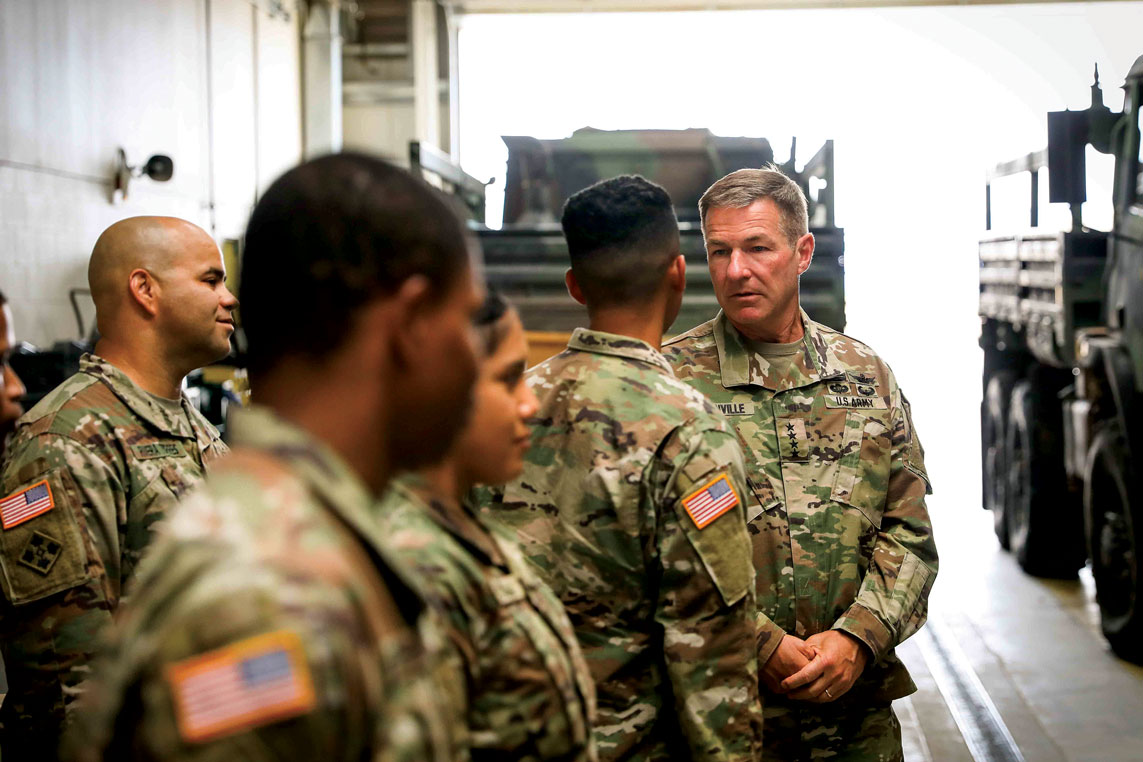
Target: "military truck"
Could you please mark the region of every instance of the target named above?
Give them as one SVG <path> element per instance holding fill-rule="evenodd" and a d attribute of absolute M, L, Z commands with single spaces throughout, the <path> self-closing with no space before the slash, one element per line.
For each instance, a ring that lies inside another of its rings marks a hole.
<path fill-rule="evenodd" d="M 680 224 L 682 251 L 688 262 L 687 290 L 680 314 L 669 332 L 678 333 L 713 317 L 719 309 L 709 280 L 697 206 L 700 195 L 719 178 L 735 169 L 764 166 L 774 161 L 774 150 L 765 138 L 717 137 L 706 129 L 668 130 L 599 130 L 585 127 L 562 139 L 545 140 L 523 136 L 503 137 L 509 151 L 501 229 L 485 226 L 483 183 L 467 175 L 432 147 L 412 143 L 410 158 L 414 170 L 430 176 L 460 200 L 482 245 L 488 282 L 506 294 L 518 308 L 535 344 L 547 340 L 544 357 L 561 348 L 570 330 L 587 324 L 586 311 L 567 294 L 564 278 L 569 259 L 559 223 L 563 205 L 570 195 L 600 180 L 621 174 L 640 174 L 662 185 L 671 195 Z M 833 141 L 828 141 L 799 169 L 796 138 L 781 169 L 800 184 L 809 201 L 810 227 L 817 241 L 813 263 L 801 280 L 801 303 L 812 318 L 841 331 L 845 327 L 843 230 L 835 225 Z"/>
<path fill-rule="evenodd" d="M 1113 112 L 1104 105 L 1097 72 L 1089 109 L 1048 113 L 1048 148 L 996 167 L 990 174 L 986 195 L 986 236 L 979 242 L 981 345 L 984 351 L 983 398 L 981 408 L 983 503 L 993 513 L 996 535 L 1027 573 L 1051 577 L 1073 576 L 1089 560 L 1095 583 L 1103 633 L 1119 656 L 1143 664 L 1143 611 L 1140 558 L 1143 541 L 1143 339 L 1143 177 L 1140 132 L 1143 127 L 1143 60 L 1140 56 L 1126 77 L 1123 112 Z M 1083 224 L 1082 205 L 1086 200 L 1086 146 L 1114 156 L 1113 229 L 1096 231 Z M 992 179 L 1027 172 L 1031 175 L 1030 227 L 1007 233 L 992 230 Z M 1048 171 L 1049 202 L 1070 204 L 1071 229 L 1057 232 L 1039 226 L 1038 172 Z"/>

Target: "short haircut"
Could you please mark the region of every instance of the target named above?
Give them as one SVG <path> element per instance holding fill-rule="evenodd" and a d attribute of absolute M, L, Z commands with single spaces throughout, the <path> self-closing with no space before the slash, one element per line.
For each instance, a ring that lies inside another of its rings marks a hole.
<path fill-rule="evenodd" d="M 807 201 L 801 188 L 772 163 L 761 169 L 740 169 L 725 176 L 708 188 L 699 200 L 700 221 L 705 239 L 707 214 L 711 208 L 745 208 L 759 200 L 770 198 L 781 211 L 781 228 L 791 248 L 795 247 L 799 239 L 809 232 Z"/>
<path fill-rule="evenodd" d="M 489 288 L 483 303 L 473 318 L 474 329 L 476 333 L 485 357 L 492 355 L 499 347 L 508 333 L 509 322 L 505 319 L 515 311 L 512 305 L 495 289 Z"/>
<path fill-rule="evenodd" d="M 599 182 L 572 195 L 565 204 L 561 221 L 570 254 L 571 268 L 590 306 L 645 301 L 656 293 L 666 270 L 679 252 L 679 230 L 671 198 L 664 189 L 640 176 L 624 175 Z"/>
<path fill-rule="evenodd" d="M 377 158 L 354 152 L 316 158 L 288 171 L 270 186 L 253 210 L 246 232 L 240 280 L 241 316 L 248 343 L 247 363 L 252 374 L 266 372 L 288 355 L 322 358 L 337 348 L 350 329 L 356 312 L 371 300 L 395 292 L 410 276 L 425 276 L 436 295 L 444 294 L 468 268 L 470 255 L 463 225 L 437 191 L 407 172 Z"/>

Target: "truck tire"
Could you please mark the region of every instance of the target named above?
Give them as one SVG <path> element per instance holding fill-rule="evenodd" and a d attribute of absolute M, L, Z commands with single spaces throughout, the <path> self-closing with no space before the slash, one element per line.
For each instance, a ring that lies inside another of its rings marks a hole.
<path fill-rule="evenodd" d="M 1056 394 L 1046 395 L 1030 381 L 1022 380 L 1013 386 L 1005 435 L 1005 457 L 1008 478 L 1005 499 L 1005 511 L 1011 552 L 1024 571 L 1035 576 L 1055 578 L 1072 578 L 1083 563 L 1082 512 L 1079 502 L 1068 488 L 1063 459 L 1062 413 Z"/>
<path fill-rule="evenodd" d="M 1124 659 L 1143 664 L 1143 603 L 1140 599 L 1140 551 L 1143 546 L 1143 517 L 1140 513 L 1139 494 L 1132 477 L 1124 435 L 1119 421 L 1111 421 L 1098 428 L 1086 460 L 1084 479 L 1084 504 L 1087 532 L 1103 632 L 1114 651 Z"/>
<path fill-rule="evenodd" d="M 1005 506 L 1005 496 L 1007 489 L 1007 481 L 1005 455 L 1005 433 L 1011 389 L 1015 382 L 1015 374 L 1008 370 L 1000 370 L 993 374 L 988 381 L 981 409 L 983 507 L 992 512 L 995 533 L 1002 548 L 1008 550 L 1010 546 Z"/>

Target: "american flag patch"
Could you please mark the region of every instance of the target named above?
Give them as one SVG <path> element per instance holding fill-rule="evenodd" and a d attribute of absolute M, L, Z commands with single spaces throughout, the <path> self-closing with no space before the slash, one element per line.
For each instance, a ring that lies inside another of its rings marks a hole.
<path fill-rule="evenodd" d="M 172 690 L 178 726 L 182 737 L 189 742 L 201 742 L 309 712 L 315 705 L 315 694 L 300 638 L 291 631 L 280 631 L 250 638 L 220 649 L 173 664 L 167 668 L 167 678 Z"/>
<path fill-rule="evenodd" d="M 0 503 L 0 522 L 5 530 L 52 510 L 55 506 L 48 481 L 45 479 L 5 498 Z"/>
<path fill-rule="evenodd" d="M 724 513 L 739 504 L 738 498 L 728 479 L 726 474 L 722 474 L 683 500 L 683 505 L 698 528 L 702 529 Z"/>

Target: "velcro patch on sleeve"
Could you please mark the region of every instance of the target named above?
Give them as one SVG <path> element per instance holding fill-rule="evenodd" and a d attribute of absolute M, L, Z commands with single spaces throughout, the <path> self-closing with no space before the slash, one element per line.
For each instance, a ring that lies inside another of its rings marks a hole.
<path fill-rule="evenodd" d="M 682 504 L 698 528 L 702 529 L 719 517 L 739 504 L 739 499 L 726 474 L 723 473 L 683 499 Z"/>
<path fill-rule="evenodd" d="M 172 691 L 178 727 L 181 735 L 187 742 L 202 742 L 310 712 L 316 704 L 313 682 L 300 638 L 291 631 L 279 631 L 249 638 L 219 649 L 172 664 L 165 672 Z"/>
<path fill-rule="evenodd" d="M 48 480 L 44 479 L 0 500 L 0 522 L 5 530 L 9 529 L 52 510 L 55 504 Z"/>

